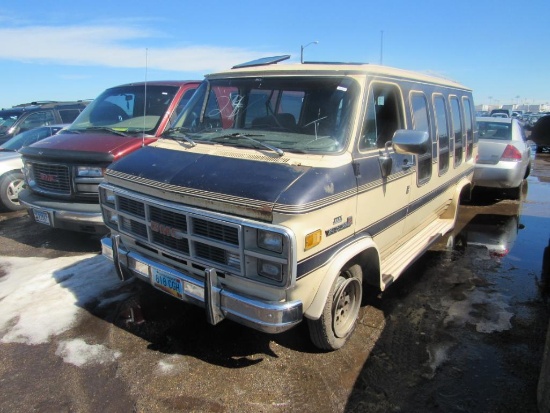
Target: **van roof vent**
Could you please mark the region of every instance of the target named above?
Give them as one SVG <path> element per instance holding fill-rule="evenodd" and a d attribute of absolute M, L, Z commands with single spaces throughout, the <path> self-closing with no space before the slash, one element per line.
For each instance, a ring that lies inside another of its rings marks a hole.
<path fill-rule="evenodd" d="M 275 64 L 282 61 L 286 60 L 290 58 L 290 55 L 280 55 L 282 56 L 278 56 L 266 57 L 262 58 L 239 64 L 232 67 L 232 69 L 242 68 L 249 67 L 267 65 Z"/>

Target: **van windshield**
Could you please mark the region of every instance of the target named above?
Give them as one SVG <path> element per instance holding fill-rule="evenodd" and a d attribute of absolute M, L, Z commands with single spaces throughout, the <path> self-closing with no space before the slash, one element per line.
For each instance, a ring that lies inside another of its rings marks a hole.
<path fill-rule="evenodd" d="M 333 153 L 341 151 L 349 138 L 352 116 L 358 105 L 359 86 L 354 80 L 343 76 L 331 77 L 310 76 L 282 77 L 213 79 L 204 81 L 172 127 L 162 136 L 173 139 L 183 139 L 193 142 L 260 148 L 273 147 L 285 151 L 305 153 Z"/>
<path fill-rule="evenodd" d="M 144 133 L 154 135 L 178 90 L 178 86 L 172 86 L 142 85 L 128 85 L 108 89 L 90 103 L 67 130 L 73 132 L 80 132 L 95 128 L 103 128 L 126 134 L 135 134 L 140 136 Z"/>

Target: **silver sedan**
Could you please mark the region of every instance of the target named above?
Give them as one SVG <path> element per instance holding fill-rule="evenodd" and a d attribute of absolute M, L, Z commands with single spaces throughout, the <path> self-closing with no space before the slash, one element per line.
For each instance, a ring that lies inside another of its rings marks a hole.
<path fill-rule="evenodd" d="M 521 194 L 521 186 L 525 178 L 530 174 L 531 166 L 531 145 L 527 143 L 523 129 L 517 120 L 513 118 L 476 117 L 479 134 L 479 153 L 475 168 L 473 181 L 475 187 L 483 187 L 504 189 L 508 196 L 514 199 L 519 199 Z"/>

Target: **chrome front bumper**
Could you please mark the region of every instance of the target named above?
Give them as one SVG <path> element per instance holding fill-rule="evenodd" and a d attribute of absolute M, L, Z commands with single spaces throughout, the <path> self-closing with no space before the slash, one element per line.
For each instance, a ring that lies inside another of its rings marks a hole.
<path fill-rule="evenodd" d="M 153 285 L 152 276 L 154 270 L 161 271 L 179 279 L 183 285 L 183 295 L 182 300 L 205 308 L 208 322 L 214 325 L 226 318 L 230 319 L 244 325 L 266 333 L 280 333 L 293 327 L 303 319 L 303 307 L 301 301 L 285 302 L 269 302 L 247 297 L 220 287 L 216 270 L 211 268 L 205 270 L 204 282 L 148 258 L 139 253 L 127 250 L 122 243 L 119 235 L 102 238 L 101 242 L 103 255 L 114 262 L 117 273 L 121 279 L 125 279 L 129 275 L 135 276 Z"/>
<path fill-rule="evenodd" d="M 55 228 L 65 229 L 74 231 L 105 234 L 108 230 L 104 223 L 99 203 L 86 203 L 72 202 L 56 199 L 51 199 L 34 193 L 28 189 L 25 189 L 19 193 L 19 201 L 28 211 L 30 216 L 37 222 Z"/>

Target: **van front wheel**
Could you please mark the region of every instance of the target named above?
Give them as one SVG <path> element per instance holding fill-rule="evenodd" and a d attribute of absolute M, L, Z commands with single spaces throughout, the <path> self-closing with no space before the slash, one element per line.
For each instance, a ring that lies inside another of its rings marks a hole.
<path fill-rule="evenodd" d="M 351 335 L 355 328 L 361 304 L 362 296 L 362 271 L 360 265 L 354 265 L 341 271 L 332 286 L 321 316 L 318 320 L 308 320 L 308 324 L 310 333 L 310 337 L 315 346 L 324 350 L 335 350 L 341 348 Z"/>

